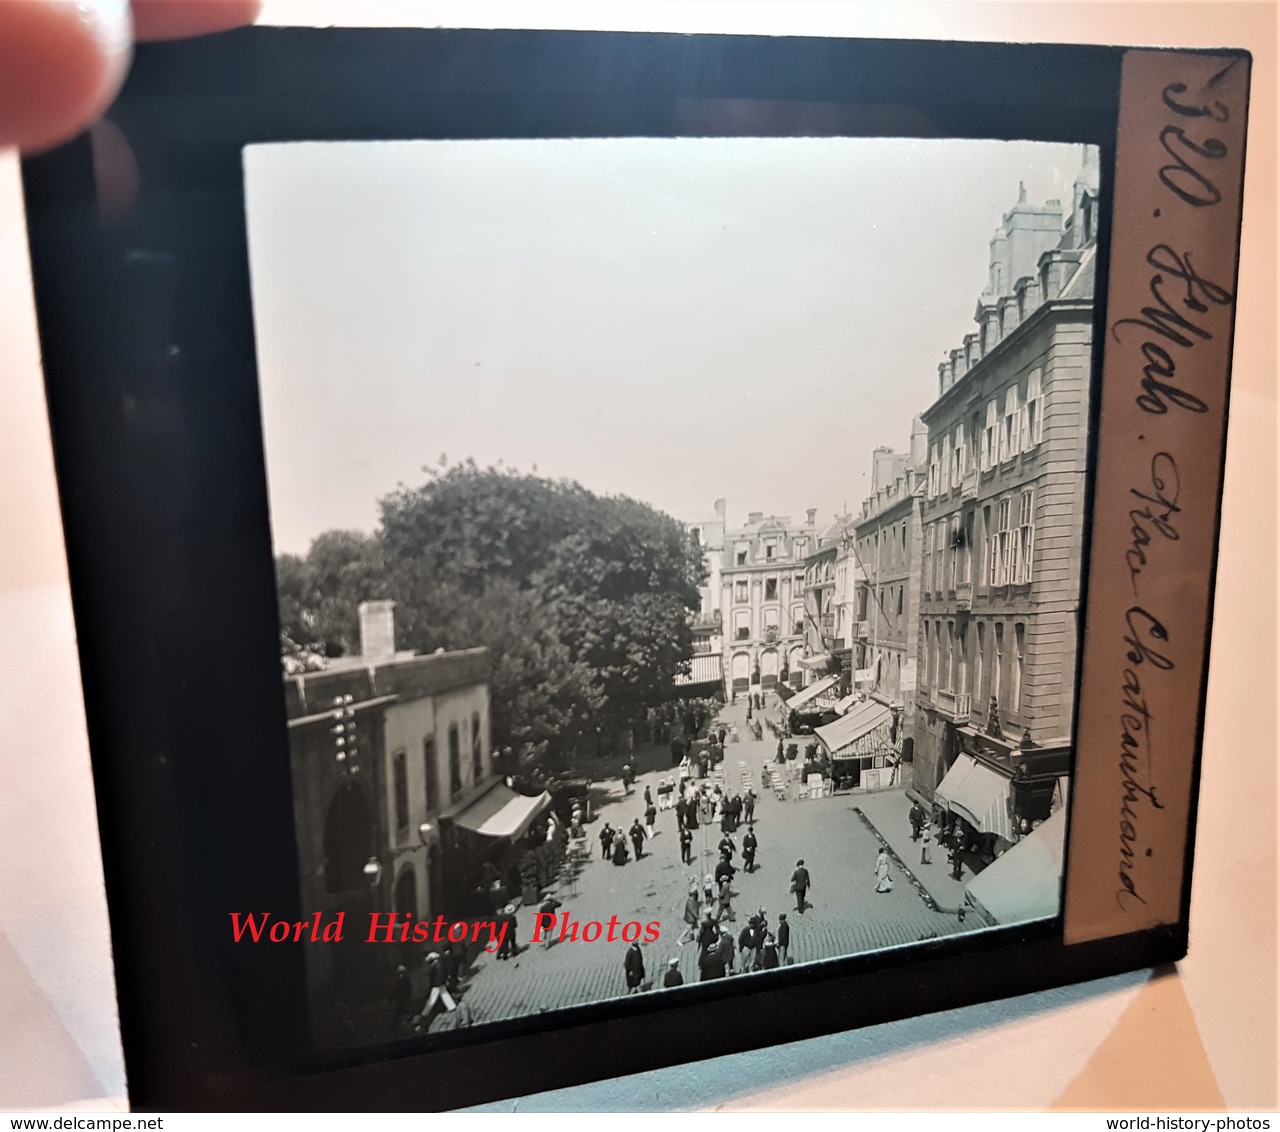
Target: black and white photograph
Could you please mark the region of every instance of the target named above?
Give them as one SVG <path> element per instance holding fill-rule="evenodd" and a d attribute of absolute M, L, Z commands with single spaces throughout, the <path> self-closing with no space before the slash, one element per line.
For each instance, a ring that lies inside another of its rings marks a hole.
<path fill-rule="evenodd" d="M 722 979 L 757 988 L 775 970 L 1055 917 L 1060 911 L 1080 628 L 1100 173 L 1094 146 L 1040 142 L 824 137 L 675 138 L 260 143 L 244 149 L 245 202 L 304 930 L 260 912 L 235 917 L 246 947 L 288 937 L 304 944 L 312 1040 L 320 1048 L 368 1046 Z"/>

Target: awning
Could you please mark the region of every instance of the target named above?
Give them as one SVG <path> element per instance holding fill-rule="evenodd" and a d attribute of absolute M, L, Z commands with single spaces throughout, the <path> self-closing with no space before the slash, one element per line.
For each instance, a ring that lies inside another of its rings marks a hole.
<path fill-rule="evenodd" d="M 821 655 L 802 657 L 798 662 L 801 668 L 812 671 L 817 670 L 826 670 L 832 662 L 833 657 L 828 654 Z"/>
<path fill-rule="evenodd" d="M 551 806 L 551 795 L 545 792 L 537 796 L 519 795 L 498 780 L 491 789 L 456 814 L 442 816 L 459 826 L 484 837 L 516 839 L 525 832 L 542 811 Z"/>
<path fill-rule="evenodd" d="M 815 729 L 815 734 L 827 748 L 832 758 L 857 756 L 892 752 L 892 745 L 888 737 L 887 726 L 892 723 L 893 714 L 890 708 L 875 701 L 867 700 L 856 705 L 840 718 L 829 724 Z M 883 726 L 887 728 L 883 736 L 876 737 L 871 734 Z M 871 739 L 869 743 L 862 743 L 860 748 L 859 743 L 865 739 Z"/>
<path fill-rule="evenodd" d="M 793 711 L 811 703 L 835 687 L 839 681 L 839 676 L 827 676 L 799 692 L 787 702 L 788 708 Z"/>
<path fill-rule="evenodd" d="M 978 830 L 1012 841 L 1012 822 L 1009 814 L 1010 780 L 965 754 L 961 754 L 936 789 L 936 797 Z"/>
<path fill-rule="evenodd" d="M 1008 924 L 1052 917 L 1058 915 L 1066 828 L 1065 811 L 1059 810 L 1001 856 L 970 882 L 966 889 L 966 899 L 994 924 Z"/>
<path fill-rule="evenodd" d="M 680 686 L 703 684 L 721 684 L 723 679 L 723 658 L 721 654 L 697 654 L 692 659 L 691 672 L 686 675 L 677 675 L 674 681 L 675 685 Z"/>
<path fill-rule="evenodd" d="M 839 714 L 843 715 L 855 704 L 859 702 L 859 697 L 855 692 L 837 701 L 833 706 L 833 710 Z"/>

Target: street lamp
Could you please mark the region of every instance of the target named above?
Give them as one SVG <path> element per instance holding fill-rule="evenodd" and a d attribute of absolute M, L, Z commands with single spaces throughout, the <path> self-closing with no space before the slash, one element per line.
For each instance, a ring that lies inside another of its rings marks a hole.
<path fill-rule="evenodd" d="M 380 881 L 383 869 L 381 864 L 376 856 L 371 856 L 362 868 L 362 873 L 369 884 L 371 888 L 376 888 Z"/>

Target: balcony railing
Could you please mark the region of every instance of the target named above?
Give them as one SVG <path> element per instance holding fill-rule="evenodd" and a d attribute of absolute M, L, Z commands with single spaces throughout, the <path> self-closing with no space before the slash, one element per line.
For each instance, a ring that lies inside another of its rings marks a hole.
<path fill-rule="evenodd" d="M 956 607 L 958 611 L 970 611 L 972 607 L 972 583 L 967 582 L 957 582 L 955 588 L 955 595 Z"/>
<path fill-rule="evenodd" d="M 971 711 L 971 694 L 956 692 L 935 686 L 931 690 L 933 704 L 941 711 L 949 715 L 958 722 L 968 722 Z"/>
<path fill-rule="evenodd" d="M 960 497 L 962 501 L 966 501 L 976 499 L 977 495 L 978 481 L 978 472 L 976 468 L 971 468 L 962 478 L 960 484 Z"/>

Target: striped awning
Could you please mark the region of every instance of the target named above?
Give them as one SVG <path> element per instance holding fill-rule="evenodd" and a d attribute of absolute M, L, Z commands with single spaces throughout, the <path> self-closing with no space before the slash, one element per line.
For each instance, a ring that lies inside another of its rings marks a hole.
<path fill-rule="evenodd" d="M 721 684 L 723 677 L 723 658 L 721 654 L 696 654 L 692 659 L 691 672 L 686 675 L 676 675 L 674 683 L 678 686 L 701 684 Z"/>
<path fill-rule="evenodd" d="M 515 839 L 525 832 L 543 810 L 549 807 L 552 800 L 550 794 L 545 792 L 535 797 L 517 794 L 501 782 L 497 782 L 492 788 L 460 811 L 450 815 L 442 815 L 457 825 L 483 837 Z"/>
<path fill-rule="evenodd" d="M 839 682 L 839 676 L 828 676 L 816 682 L 799 692 L 786 702 L 789 710 L 795 711 L 807 705 L 814 704 L 817 700 L 833 690 Z"/>
<path fill-rule="evenodd" d="M 1066 827 L 1065 814 L 1060 809 L 1008 850 L 970 882 L 966 890 L 966 899 L 994 924 L 1008 924 L 1053 917 L 1059 913 Z"/>
<path fill-rule="evenodd" d="M 998 836 L 1008 841 L 1013 841 L 1012 821 L 1010 814 L 1010 780 L 966 754 L 961 753 L 936 789 L 936 798 L 978 830 Z"/>

